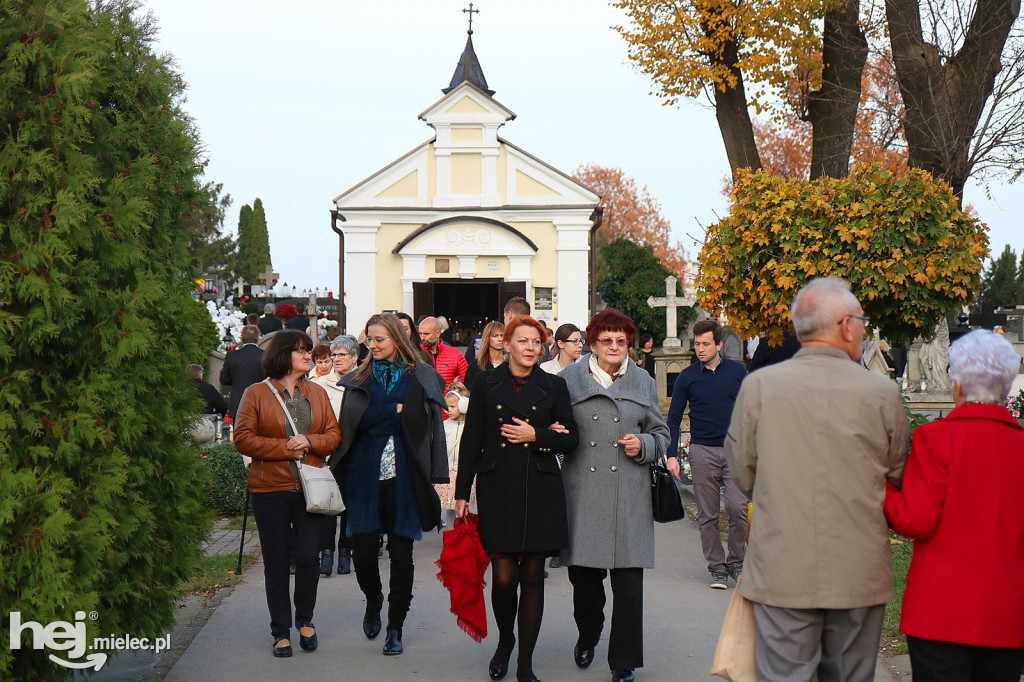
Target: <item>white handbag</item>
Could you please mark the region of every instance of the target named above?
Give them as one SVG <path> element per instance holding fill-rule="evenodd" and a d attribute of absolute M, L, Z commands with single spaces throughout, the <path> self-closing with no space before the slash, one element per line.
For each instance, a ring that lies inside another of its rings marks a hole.
<path fill-rule="evenodd" d="M 305 498 L 307 512 L 316 514 L 337 515 L 346 509 L 336 479 L 328 466 L 317 467 L 296 461 L 291 463 L 293 469 L 293 473 L 300 484 Z M 263 381 L 268 385 L 283 409 L 288 423 L 291 428 L 293 434 L 298 435 L 296 426 L 279 393 L 268 378 Z"/>

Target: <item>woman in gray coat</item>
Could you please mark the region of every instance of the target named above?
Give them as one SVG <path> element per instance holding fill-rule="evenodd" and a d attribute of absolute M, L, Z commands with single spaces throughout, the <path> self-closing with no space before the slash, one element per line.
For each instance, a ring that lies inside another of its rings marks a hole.
<path fill-rule="evenodd" d="M 643 568 L 654 568 L 654 533 L 651 494 L 650 463 L 665 456 L 670 432 L 661 414 L 654 380 L 627 357 L 636 330 L 631 318 L 614 309 L 606 309 L 594 316 L 587 328 L 587 339 L 593 353 L 587 358 L 566 368 L 560 375 L 566 381 L 579 431 L 579 447 L 565 458 L 562 471 L 568 513 L 569 543 L 565 561 L 573 588 L 574 617 L 579 631 L 573 659 L 581 670 L 591 665 L 604 622 L 604 578 L 610 571 L 613 605 L 608 657 L 613 682 L 631 682 L 635 668 L 643 667 Z"/>

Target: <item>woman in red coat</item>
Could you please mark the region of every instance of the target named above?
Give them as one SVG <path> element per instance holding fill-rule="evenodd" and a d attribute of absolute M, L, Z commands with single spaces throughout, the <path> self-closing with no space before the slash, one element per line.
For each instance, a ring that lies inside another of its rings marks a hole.
<path fill-rule="evenodd" d="M 900 628 L 907 636 L 914 682 L 953 681 L 1018 682 L 1024 666 L 1024 520 L 1020 500 L 1024 485 L 1024 431 L 1003 405 L 1021 361 L 1013 347 L 998 334 L 980 329 L 954 342 L 948 355 L 955 408 L 943 419 L 917 428 L 905 470 L 902 492 L 889 483 L 884 509 L 892 529 L 915 540 L 903 602 Z"/>

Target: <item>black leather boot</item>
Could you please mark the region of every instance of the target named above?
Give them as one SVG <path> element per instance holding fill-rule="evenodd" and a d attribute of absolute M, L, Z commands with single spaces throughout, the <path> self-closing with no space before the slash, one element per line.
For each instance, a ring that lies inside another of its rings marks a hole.
<path fill-rule="evenodd" d="M 374 599 L 367 597 L 366 608 L 363 623 L 363 628 L 365 636 L 370 640 L 374 639 L 378 636 L 381 629 L 381 612 L 384 600 L 382 592 Z"/>
<path fill-rule="evenodd" d="M 387 629 L 386 638 L 383 648 L 383 654 L 386 656 L 393 656 L 403 654 L 402 633 L 402 628 L 393 628 L 389 626 Z"/>
<path fill-rule="evenodd" d="M 346 547 L 340 548 L 338 564 L 338 574 L 343 575 L 347 575 L 351 573 L 351 549 Z"/>
<path fill-rule="evenodd" d="M 334 549 L 323 549 L 321 555 L 320 574 L 324 576 L 329 576 L 332 574 L 332 570 L 334 559 Z"/>

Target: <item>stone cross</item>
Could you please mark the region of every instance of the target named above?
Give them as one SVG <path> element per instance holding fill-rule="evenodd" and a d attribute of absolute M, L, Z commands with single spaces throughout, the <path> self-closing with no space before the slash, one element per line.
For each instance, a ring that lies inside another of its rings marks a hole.
<path fill-rule="evenodd" d="M 258 275 L 260 281 L 266 286 L 269 291 L 277 282 L 280 276 L 278 272 L 273 272 L 269 264 L 264 272 Z"/>
<path fill-rule="evenodd" d="M 696 297 L 692 295 L 677 297 L 676 292 L 677 278 L 671 275 L 665 278 L 666 290 L 666 297 L 660 297 L 650 296 L 647 300 L 648 305 L 653 308 L 658 307 L 666 307 L 667 333 L 663 346 L 667 348 L 671 347 L 676 348 L 681 347 L 681 342 L 678 337 L 677 320 L 677 309 L 681 307 L 692 307 L 696 302 Z"/>

